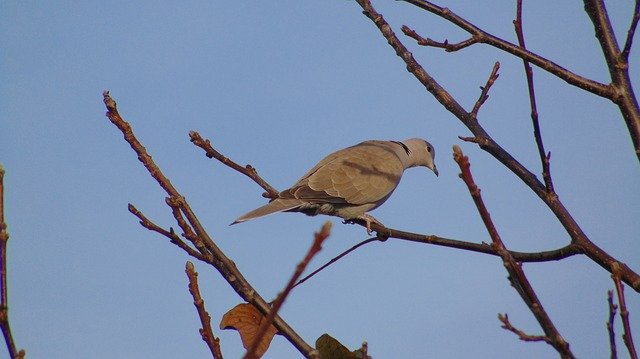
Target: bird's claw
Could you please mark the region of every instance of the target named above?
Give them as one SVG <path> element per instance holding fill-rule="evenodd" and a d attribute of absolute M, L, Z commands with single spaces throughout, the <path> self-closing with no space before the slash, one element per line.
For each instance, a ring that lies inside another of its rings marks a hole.
<path fill-rule="evenodd" d="M 381 226 L 383 226 L 383 224 L 372 216 L 367 213 L 365 213 L 357 218 L 364 220 L 366 223 L 366 228 L 368 236 L 372 235 L 371 223 L 375 223 Z"/>

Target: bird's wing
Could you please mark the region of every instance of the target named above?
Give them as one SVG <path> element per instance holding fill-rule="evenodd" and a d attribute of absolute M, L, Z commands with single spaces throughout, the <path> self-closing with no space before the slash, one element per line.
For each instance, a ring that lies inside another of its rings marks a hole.
<path fill-rule="evenodd" d="M 384 141 L 367 141 L 357 145 L 338 151 L 328 156 L 321 161 L 286 192 L 292 197 L 311 202 L 326 203 L 343 203 L 354 204 L 381 203 L 388 198 L 400 181 L 404 168 L 402 163 L 393 148 L 394 144 Z"/>

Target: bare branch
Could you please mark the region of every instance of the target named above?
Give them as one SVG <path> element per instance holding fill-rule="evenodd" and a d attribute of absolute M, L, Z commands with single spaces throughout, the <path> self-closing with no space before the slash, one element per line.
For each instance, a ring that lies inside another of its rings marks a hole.
<path fill-rule="evenodd" d="M 131 213 L 140 219 L 140 223 L 143 227 L 160 234 L 170 239 L 171 243 L 175 244 L 182 249 L 189 255 L 202 261 L 206 261 L 205 260 L 202 253 L 200 253 L 187 245 L 175 232 L 172 228 L 168 231 L 160 227 L 151 221 L 140 211 L 133 205 L 129 203 L 128 209 Z"/>
<path fill-rule="evenodd" d="M 206 343 L 210 350 L 214 359 L 221 359 L 223 358 L 220 347 L 220 339 L 214 336 L 211 326 L 211 318 L 204 305 L 204 301 L 201 296 L 198 283 L 198 274 L 195 270 L 193 263 L 187 260 L 185 271 L 187 275 L 189 283 L 188 285 L 189 291 L 193 298 L 196 309 L 197 310 L 202 327 L 199 332 L 203 340 Z"/>
<path fill-rule="evenodd" d="M 481 148 L 489 153 L 522 180 L 552 211 L 576 245 L 581 247 L 581 251 L 596 263 L 611 273 L 611 264 L 618 261 L 590 240 L 556 195 L 548 193 L 544 184 L 539 181 L 537 177 L 494 141 L 476 119 L 461 106 L 417 61 L 397 37 L 389 25 L 379 13 L 374 9 L 369 0 L 356 0 L 363 9 L 363 14 L 373 22 L 399 57 L 405 62 L 408 71 L 414 75 L 436 99 L 450 112 L 454 115 L 472 132 L 474 136 L 465 138 L 478 144 Z M 621 264 L 622 272 L 622 280 L 640 293 L 640 276 L 626 265 Z M 410 2 L 425 2 L 417 0 L 404 0 Z M 450 14 L 447 8 L 446 14 Z"/>
<path fill-rule="evenodd" d="M 459 146 L 454 145 L 454 158 L 461 170 L 460 176 L 467 186 L 473 200 L 492 240 L 492 245 L 499 254 L 508 273 L 511 284 L 516 290 L 534 315 L 545 333 L 547 339 L 546 342 L 553 346 L 563 358 L 575 358 L 569 347 L 569 343 L 566 342 L 557 329 L 546 312 L 518 262 L 513 257 L 508 251 L 503 243 L 480 194 L 480 190 L 475 183 L 470 170 L 470 164 L 467 157 L 463 154 Z"/>
<path fill-rule="evenodd" d="M 109 120 L 123 133 L 125 140 L 131 147 L 137 155 L 139 160 L 147 169 L 151 175 L 168 194 L 167 204 L 171 206 L 174 217 L 185 232 L 185 237 L 195 236 L 199 237 L 192 242 L 198 249 L 201 244 L 210 255 L 202 258 L 208 263 L 214 266 L 239 296 L 254 306 L 266 316 L 271 309 L 269 305 L 258 293 L 244 277 L 235 265 L 213 241 L 199 221 L 182 195 L 178 192 L 164 175 L 143 146 L 134 135 L 130 125 L 118 113 L 116 103 L 110 96 L 107 90 L 103 94 Z M 285 338 L 305 356 L 309 358 L 316 357 L 317 351 L 309 345 L 279 316 L 275 316 L 273 324 Z M 180 213 L 184 214 L 187 224 Z"/>
<path fill-rule="evenodd" d="M 534 136 L 542 166 L 542 174 L 547 192 L 551 194 L 555 193 L 550 172 L 550 153 L 547 154 L 545 150 L 540 128 L 537 108 L 533 78 L 533 71 L 528 61 L 524 58 L 523 63 L 527 81 L 530 105 L 531 109 L 531 116 L 534 132 Z M 526 47 L 522 24 L 522 0 L 517 0 L 517 9 L 516 20 L 513 22 L 520 47 L 526 50 Z"/>
<path fill-rule="evenodd" d="M 628 64 L 628 60 L 631 49 L 632 44 L 636 28 L 640 19 L 640 0 L 636 0 L 635 7 L 633 14 L 632 20 L 628 31 L 627 32 L 627 38 L 622 52 L 620 57 L 621 57 L 620 61 Z"/>
<path fill-rule="evenodd" d="M 632 359 L 637 359 L 638 357 L 633 340 L 629 318 L 629 313 L 627 309 L 626 304 L 624 293 L 624 286 L 621 281 L 620 278 L 621 271 L 620 266 L 615 262 L 613 266 L 612 278 L 614 281 L 617 293 L 619 304 L 620 312 L 620 316 L 622 321 L 623 327 L 624 332 L 622 337 Z"/>
<path fill-rule="evenodd" d="M 629 75 L 629 66 L 624 54 L 620 52 L 616 38 L 603 0 L 584 0 L 584 7 L 593 24 L 596 37 L 600 44 L 611 77 L 613 93 L 608 97 L 619 107 L 626 124 L 631 137 L 638 160 L 640 160 L 640 108 L 634 93 L 633 87 Z M 633 23 L 636 19 L 639 7 L 637 0 L 636 2 L 634 18 L 631 30 L 635 31 L 635 25 Z M 631 45 L 631 41 L 628 37 L 629 48 Z"/>
<path fill-rule="evenodd" d="M 412 38 L 416 40 L 418 44 L 424 46 L 428 46 L 445 49 L 445 51 L 450 52 L 454 52 L 465 48 L 477 43 L 479 41 L 477 37 L 472 37 L 468 39 L 458 43 L 450 44 L 447 39 L 443 42 L 438 42 L 433 40 L 429 38 L 424 38 L 418 34 L 413 30 L 404 24 L 401 29 L 405 35 Z"/>
<path fill-rule="evenodd" d="M 295 283 L 294 288 L 301 284 L 305 282 L 312 277 L 332 264 L 339 260 L 348 254 L 362 246 L 375 241 L 383 241 L 387 239 L 385 238 L 373 237 L 375 238 L 370 238 L 359 243 L 353 246 L 332 259 L 323 265 Z"/>
<path fill-rule="evenodd" d="M 607 292 L 607 299 L 609 311 L 609 318 L 606 324 L 609 339 L 611 355 L 610 359 L 617 359 L 617 352 L 614 325 L 615 316 L 617 311 L 617 306 L 613 302 L 613 291 L 609 290 Z"/>
<path fill-rule="evenodd" d="M 1 164 L 0 167 L 0 287 L 0 325 L 10 358 L 15 358 L 22 359 L 26 355 L 24 350 L 17 350 L 13 337 L 9 321 L 8 308 L 7 279 L 7 244 L 9 237 L 7 230 L 7 225 L 5 221 L 4 210 L 4 177 L 5 171 Z"/>
<path fill-rule="evenodd" d="M 279 192 L 260 177 L 255 168 L 250 165 L 243 167 L 239 165 L 213 148 L 209 140 L 204 140 L 197 131 L 191 131 L 189 135 L 192 143 L 197 146 L 203 149 L 208 158 L 214 158 L 233 169 L 247 176 L 268 192 L 262 196 L 269 198 L 276 198 Z"/>
<path fill-rule="evenodd" d="M 549 338 L 545 336 L 541 335 L 531 335 L 527 334 L 523 331 L 513 326 L 510 322 L 507 313 L 503 314 L 499 313 L 498 318 L 503 324 L 501 327 L 506 330 L 510 331 L 518 336 L 520 340 L 528 342 L 534 342 L 543 341 L 551 345 Z"/>
<path fill-rule="evenodd" d="M 256 351 L 260 342 L 271 325 L 275 315 L 277 314 L 288 295 L 295 286 L 295 284 L 314 256 L 321 250 L 323 242 L 329 237 L 332 224 L 330 221 L 326 221 L 321 228 L 320 231 L 315 233 L 313 243 L 302 261 L 297 265 L 294 273 L 287 284 L 285 288 L 277 297 L 269 313 L 263 321 L 257 331 L 252 344 L 244 356 L 245 359 L 252 359 L 256 357 Z"/>
<path fill-rule="evenodd" d="M 477 118 L 477 115 L 480 108 L 488 98 L 488 93 L 491 87 L 495 82 L 499 76 L 498 71 L 500 66 L 500 62 L 495 62 L 491 73 L 484 87 L 481 87 L 481 93 L 479 98 L 476 102 L 470 114 L 475 118 Z"/>
<path fill-rule="evenodd" d="M 422 0 L 402 0 L 436 15 L 452 23 L 468 33 L 475 39 L 477 43 L 484 43 L 528 61 L 533 64 L 565 81 L 570 84 L 603 97 L 610 98 L 613 92 L 609 86 L 580 76 L 545 58 L 488 33 L 456 14 L 448 8 L 438 6 L 428 1 Z"/>
<path fill-rule="evenodd" d="M 427 235 L 398 230 L 382 226 L 376 223 L 372 223 L 371 227 L 378 237 L 406 240 L 419 243 L 434 245 L 458 249 L 499 256 L 498 252 L 490 245 L 483 243 L 476 243 L 446 238 L 433 235 Z M 581 249 L 577 246 L 573 244 L 566 245 L 568 246 L 553 250 L 537 252 L 525 252 L 509 251 L 518 262 L 539 262 L 556 261 L 578 254 L 582 254 Z M 366 227 L 366 222 L 362 220 L 353 221 L 361 226 Z"/>

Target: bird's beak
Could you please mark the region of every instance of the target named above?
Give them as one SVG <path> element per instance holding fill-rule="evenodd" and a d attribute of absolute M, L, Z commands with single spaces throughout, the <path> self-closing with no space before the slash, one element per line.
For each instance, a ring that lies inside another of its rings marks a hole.
<path fill-rule="evenodd" d="M 433 168 L 434 169 L 432 169 L 436 176 L 440 175 L 439 174 L 439 173 L 436 167 L 435 168 L 435 164 Z"/>

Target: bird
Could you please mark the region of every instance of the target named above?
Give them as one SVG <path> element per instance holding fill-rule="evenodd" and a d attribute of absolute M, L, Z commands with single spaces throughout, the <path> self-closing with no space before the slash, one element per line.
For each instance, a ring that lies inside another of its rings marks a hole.
<path fill-rule="evenodd" d="M 282 191 L 267 204 L 253 210 L 237 218 L 231 225 L 279 212 L 299 212 L 312 216 L 320 214 L 342 217 L 346 222 L 361 219 L 367 223 L 367 234 L 371 235 L 371 222 L 382 224 L 367 213 L 382 205 L 391 195 L 398 185 L 405 169 L 421 166 L 431 169 L 437 177 L 438 171 L 435 164 L 435 149 L 428 141 L 418 138 L 413 138 L 401 141 L 368 140 L 332 153 L 327 156 L 306 173 L 291 187 Z"/>

